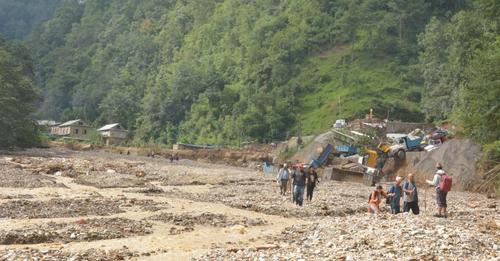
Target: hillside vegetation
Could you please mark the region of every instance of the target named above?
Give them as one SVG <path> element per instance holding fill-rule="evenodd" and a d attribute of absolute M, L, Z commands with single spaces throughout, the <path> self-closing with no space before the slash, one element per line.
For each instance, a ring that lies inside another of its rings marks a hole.
<path fill-rule="evenodd" d="M 33 65 L 29 55 L 29 51 L 21 45 L 8 42 L 0 35 L 0 149 L 16 147 L 28 147 L 34 144 L 37 139 L 37 132 L 34 121 L 31 118 L 31 114 L 34 110 L 34 104 L 38 96 L 33 87 Z"/>
<path fill-rule="evenodd" d="M 41 23 L 50 19 L 53 15 L 56 8 L 65 0 L 0 0 L 0 32 L 8 39 L 17 39 L 21 40 L 31 33 L 33 29 Z"/>
<path fill-rule="evenodd" d="M 38 117 L 62 120 L 81 118 L 97 125 L 118 121 L 133 132 L 135 143 L 156 143 L 171 144 L 177 141 L 237 145 L 244 141 L 268 141 L 285 138 L 290 135 L 318 133 L 328 128 L 336 118 L 352 118 L 362 116 L 372 107 L 379 116 L 408 121 L 451 119 L 464 128 L 464 133 L 484 143 L 498 140 L 499 112 L 499 26 L 499 3 L 493 0 L 430 1 L 426 0 L 221 0 L 189 1 L 135 0 L 85 1 L 67 0 L 62 2 L 52 18 L 34 29 L 27 42 L 33 51 L 37 84 L 45 97 L 38 112 Z"/>

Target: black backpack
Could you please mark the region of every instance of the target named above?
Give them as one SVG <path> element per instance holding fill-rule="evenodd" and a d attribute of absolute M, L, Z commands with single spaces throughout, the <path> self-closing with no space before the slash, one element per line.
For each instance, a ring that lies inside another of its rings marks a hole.
<path fill-rule="evenodd" d="M 391 204 L 393 196 L 387 196 L 386 199 L 386 204 L 389 205 Z"/>

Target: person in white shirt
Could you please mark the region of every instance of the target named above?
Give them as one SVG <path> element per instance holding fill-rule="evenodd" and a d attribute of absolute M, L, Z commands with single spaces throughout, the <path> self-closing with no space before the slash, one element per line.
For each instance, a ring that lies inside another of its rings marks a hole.
<path fill-rule="evenodd" d="M 280 185 L 280 194 L 282 195 L 286 195 L 287 190 L 288 186 L 288 181 L 290 176 L 290 172 L 286 163 L 279 169 L 279 171 L 277 177 L 278 178 L 276 178 Z"/>
<path fill-rule="evenodd" d="M 426 182 L 430 185 L 435 187 L 436 192 L 436 196 L 437 212 L 434 216 L 437 217 L 445 217 L 447 216 L 446 207 L 446 194 L 441 192 L 439 188 L 440 182 L 441 182 L 441 178 L 445 173 L 440 163 L 437 163 L 436 166 L 437 170 L 433 178 L 433 180 L 426 180 Z"/>

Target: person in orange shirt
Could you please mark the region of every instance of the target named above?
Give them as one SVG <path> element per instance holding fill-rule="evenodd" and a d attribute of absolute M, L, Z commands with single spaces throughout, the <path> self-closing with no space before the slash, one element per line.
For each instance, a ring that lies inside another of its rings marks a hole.
<path fill-rule="evenodd" d="M 387 193 L 383 191 L 383 189 L 381 185 L 378 185 L 375 190 L 371 193 L 369 200 L 368 214 L 369 213 L 377 214 L 380 213 L 380 204 L 382 197 L 386 198 L 387 197 Z"/>

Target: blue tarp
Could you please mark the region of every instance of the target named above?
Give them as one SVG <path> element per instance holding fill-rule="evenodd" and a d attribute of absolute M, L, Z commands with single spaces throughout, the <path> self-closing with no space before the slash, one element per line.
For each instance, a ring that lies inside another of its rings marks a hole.
<path fill-rule="evenodd" d="M 263 172 L 266 173 L 276 173 L 277 171 L 272 164 L 267 164 L 269 163 L 265 162 L 262 164 Z"/>
<path fill-rule="evenodd" d="M 336 146 L 336 151 L 344 153 L 349 153 L 347 154 L 353 155 L 357 153 L 358 153 L 358 149 L 355 147 L 344 145 L 339 145 L 341 146 Z"/>
<path fill-rule="evenodd" d="M 328 144 L 323 150 L 323 151 L 320 156 L 316 159 L 311 161 L 310 165 L 316 168 L 324 164 L 328 158 L 328 156 L 332 153 L 333 149 L 334 148 L 332 144 Z"/>

